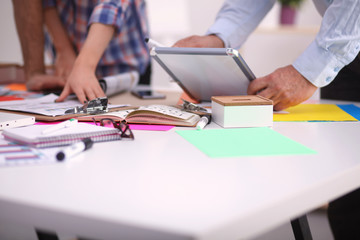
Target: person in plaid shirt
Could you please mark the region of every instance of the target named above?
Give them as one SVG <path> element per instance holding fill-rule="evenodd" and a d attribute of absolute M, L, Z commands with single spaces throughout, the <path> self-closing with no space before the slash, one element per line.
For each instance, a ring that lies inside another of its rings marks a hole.
<path fill-rule="evenodd" d="M 28 47 L 30 52 L 36 50 L 24 45 L 37 45 L 36 49 L 43 48 L 43 41 L 30 43 L 33 39 L 42 38 L 36 31 L 36 26 L 40 23 L 45 22 L 48 34 L 45 39 L 45 50 L 55 61 L 55 72 L 53 76 L 44 74 L 44 66 L 36 67 L 34 61 L 27 61 L 27 58 L 36 58 L 33 53 L 23 54 L 27 79 L 27 87 L 31 90 L 39 90 L 64 87 L 62 92 L 57 101 L 62 101 L 73 91 L 81 103 L 105 95 L 100 86 L 97 78 L 127 72 L 133 70 L 143 73 L 146 69 L 150 60 L 148 48 L 144 41 L 145 36 L 148 36 L 148 29 L 146 11 L 146 6 L 144 0 L 84 0 L 80 1 L 62 0 L 44 0 L 40 7 L 33 2 L 23 1 L 19 2 L 13 0 L 18 31 L 23 51 Z M 26 17 L 25 21 L 29 21 L 29 14 L 35 17 L 33 27 L 28 23 L 20 20 Z M 27 28 L 33 31 L 26 36 Z M 31 27 L 25 28 L 24 24 Z M 30 64 L 30 69 L 25 65 Z"/>

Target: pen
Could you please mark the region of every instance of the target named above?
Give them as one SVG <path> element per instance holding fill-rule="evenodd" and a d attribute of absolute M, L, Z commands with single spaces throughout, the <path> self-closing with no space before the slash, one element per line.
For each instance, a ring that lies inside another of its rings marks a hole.
<path fill-rule="evenodd" d="M 41 133 L 43 134 L 47 134 L 55 131 L 60 130 L 60 129 L 69 127 L 74 126 L 78 123 L 78 120 L 76 119 L 70 119 L 68 120 L 63 122 L 52 126 L 43 130 Z"/>
<path fill-rule="evenodd" d="M 203 115 L 198 122 L 196 126 L 197 130 L 201 130 L 202 129 L 208 124 L 211 122 L 211 115 Z"/>
<path fill-rule="evenodd" d="M 149 38 L 145 38 L 145 42 L 149 44 L 150 46 L 159 47 L 166 47 L 164 45 L 157 42 Z"/>
<path fill-rule="evenodd" d="M 90 138 L 86 138 L 69 146 L 65 148 L 64 148 L 57 153 L 56 156 L 57 161 L 62 161 L 76 155 L 77 154 L 88 149 L 92 147 L 93 143 L 93 142 Z"/>

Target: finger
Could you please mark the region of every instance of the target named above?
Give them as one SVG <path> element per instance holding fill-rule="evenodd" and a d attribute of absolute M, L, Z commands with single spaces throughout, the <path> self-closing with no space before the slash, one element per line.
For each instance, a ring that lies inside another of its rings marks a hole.
<path fill-rule="evenodd" d="M 275 103 L 274 107 L 273 107 L 275 111 L 280 111 L 285 109 L 291 106 L 289 103 L 280 102 L 276 104 Z"/>
<path fill-rule="evenodd" d="M 264 78 L 259 78 L 250 82 L 249 86 L 248 87 L 247 94 L 250 95 L 255 95 L 262 91 L 263 90 L 267 87 L 267 83 L 262 79 Z"/>
<path fill-rule="evenodd" d="M 101 97 L 105 97 L 106 95 L 102 89 L 101 87 L 97 87 L 95 90 L 95 94 L 97 98 Z"/>
<path fill-rule="evenodd" d="M 96 95 L 92 88 L 86 88 L 85 90 L 85 94 L 88 100 L 92 100 L 96 98 Z"/>
<path fill-rule="evenodd" d="M 90 101 L 91 99 L 88 97 L 87 99 L 87 94 L 82 90 L 84 89 L 80 89 L 76 91 L 75 92 L 75 93 L 77 97 L 80 102 L 85 104 L 89 98 Z"/>
<path fill-rule="evenodd" d="M 55 101 L 56 102 L 61 102 L 65 100 L 67 96 L 71 93 L 69 85 L 66 85 L 60 95 Z"/>
<path fill-rule="evenodd" d="M 259 92 L 257 92 L 257 95 L 259 95 L 268 99 L 272 99 L 271 100 L 275 99 L 275 96 L 273 91 L 269 88 L 265 88 Z"/>

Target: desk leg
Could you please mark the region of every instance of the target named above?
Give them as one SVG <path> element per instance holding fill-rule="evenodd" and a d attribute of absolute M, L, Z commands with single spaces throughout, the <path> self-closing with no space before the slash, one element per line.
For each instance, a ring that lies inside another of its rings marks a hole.
<path fill-rule="evenodd" d="M 291 221 L 291 223 L 294 235 L 296 240 L 312 240 L 312 237 L 308 222 L 306 215 L 304 215 L 300 217 Z"/>

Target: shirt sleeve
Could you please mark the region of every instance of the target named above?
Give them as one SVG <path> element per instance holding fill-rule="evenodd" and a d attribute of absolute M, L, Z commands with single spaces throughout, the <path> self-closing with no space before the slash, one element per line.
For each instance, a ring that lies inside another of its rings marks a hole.
<path fill-rule="evenodd" d="M 220 10 L 213 25 L 209 29 L 206 34 L 208 35 L 215 34 L 223 40 L 225 47 L 238 48 L 244 43 L 247 38 L 254 30 L 260 22 L 273 6 L 277 0 L 226 0 Z"/>
<path fill-rule="evenodd" d="M 314 41 L 309 46 L 295 61 L 293 65 L 297 71 L 298 71 L 313 84 L 318 87 L 322 87 L 328 85 L 336 76 L 342 68 L 352 62 L 360 51 L 360 2 L 351 0 L 335 0 L 328 8 L 324 14 L 320 29 Z"/>
<path fill-rule="evenodd" d="M 110 25 L 115 27 L 116 32 L 120 32 L 122 24 L 124 23 L 124 18 L 123 13 L 129 6 L 129 1 L 125 0 L 101 0 L 99 4 L 98 3 L 92 12 L 88 25 L 89 26 L 93 23 L 101 23 L 106 25 Z"/>

